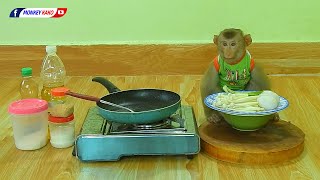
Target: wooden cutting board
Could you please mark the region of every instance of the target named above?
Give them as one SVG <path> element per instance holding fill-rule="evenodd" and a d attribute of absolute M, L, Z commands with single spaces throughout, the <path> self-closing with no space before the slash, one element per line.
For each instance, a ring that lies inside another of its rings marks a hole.
<path fill-rule="evenodd" d="M 260 130 L 248 132 L 239 131 L 234 129 L 229 125 L 225 123 L 217 124 L 206 122 L 199 127 L 199 131 L 201 139 L 201 149 L 210 156 L 223 161 L 245 164 L 273 164 L 287 161 L 296 157 L 302 153 L 304 145 L 304 134 L 300 129 L 289 122 L 283 121 L 279 121 L 268 125 Z"/>

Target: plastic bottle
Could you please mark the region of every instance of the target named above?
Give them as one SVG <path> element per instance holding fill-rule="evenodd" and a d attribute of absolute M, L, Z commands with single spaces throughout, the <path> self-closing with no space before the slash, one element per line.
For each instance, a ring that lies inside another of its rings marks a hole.
<path fill-rule="evenodd" d="M 59 57 L 56 53 L 57 51 L 56 46 L 46 46 L 46 53 L 47 53 L 42 63 L 42 65 L 40 74 L 41 80 L 42 78 L 43 86 L 41 92 L 41 98 L 49 102 L 51 99 L 51 89 L 58 87 L 62 87 L 64 86 L 64 82 L 66 75 L 66 71 L 63 63 Z"/>
<path fill-rule="evenodd" d="M 21 71 L 22 78 L 23 78 L 20 85 L 20 91 L 21 99 L 34 98 L 38 98 L 38 84 L 33 80 L 32 73 L 32 68 L 28 67 L 24 67 L 26 68 L 22 68 Z"/>

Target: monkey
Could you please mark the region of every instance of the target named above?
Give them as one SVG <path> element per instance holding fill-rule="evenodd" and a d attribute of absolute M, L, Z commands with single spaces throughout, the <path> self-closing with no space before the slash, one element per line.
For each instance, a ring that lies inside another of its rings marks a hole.
<path fill-rule="evenodd" d="M 214 93 L 223 92 L 222 87 L 225 85 L 232 90 L 253 90 L 255 91 L 270 90 L 270 83 L 267 76 L 261 67 L 257 65 L 249 52 L 247 48 L 252 42 L 251 34 L 244 34 L 241 29 L 230 28 L 222 30 L 218 35 L 214 35 L 213 42 L 217 47 L 218 55 L 211 61 L 200 82 L 200 91 L 205 115 L 208 121 L 215 123 L 222 122 L 224 119 L 220 113 L 207 107 L 204 103 L 204 99 L 209 95 Z M 276 114 L 273 120 L 278 120 L 279 116 Z"/>

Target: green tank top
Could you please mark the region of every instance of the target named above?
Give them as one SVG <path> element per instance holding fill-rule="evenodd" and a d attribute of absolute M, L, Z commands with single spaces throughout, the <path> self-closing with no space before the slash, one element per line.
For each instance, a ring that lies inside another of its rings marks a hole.
<path fill-rule="evenodd" d="M 219 76 L 219 80 L 220 78 L 219 84 L 221 88 L 225 85 L 227 85 L 230 89 L 235 90 L 244 90 L 249 81 L 251 77 L 250 71 L 253 69 L 254 63 L 249 52 L 247 51 L 245 55 L 241 61 L 236 64 L 232 65 L 228 64 L 222 59 L 223 58 L 219 56 L 214 60 L 218 61 L 218 65 L 219 69 L 218 68 Z M 214 65 L 217 66 L 217 63 Z"/>

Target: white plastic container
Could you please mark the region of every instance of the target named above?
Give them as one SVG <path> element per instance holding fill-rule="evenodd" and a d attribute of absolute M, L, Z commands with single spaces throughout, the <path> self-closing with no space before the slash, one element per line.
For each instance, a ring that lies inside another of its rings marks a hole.
<path fill-rule="evenodd" d="M 53 147 L 58 148 L 66 148 L 71 146 L 74 145 L 75 135 L 75 125 L 74 116 L 72 113 L 70 116 L 66 117 L 56 117 L 49 115 L 49 120 L 50 138 L 50 142 Z"/>
<path fill-rule="evenodd" d="M 17 101 L 10 104 L 9 107 L 10 118 L 12 122 L 13 132 L 15 144 L 18 149 L 25 150 L 33 150 L 41 148 L 47 144 L 48 122 L 48 114 L 47 110 L 48 108 L 48 104 L 46 101 L 38 99 L 25 99 Z"/>

